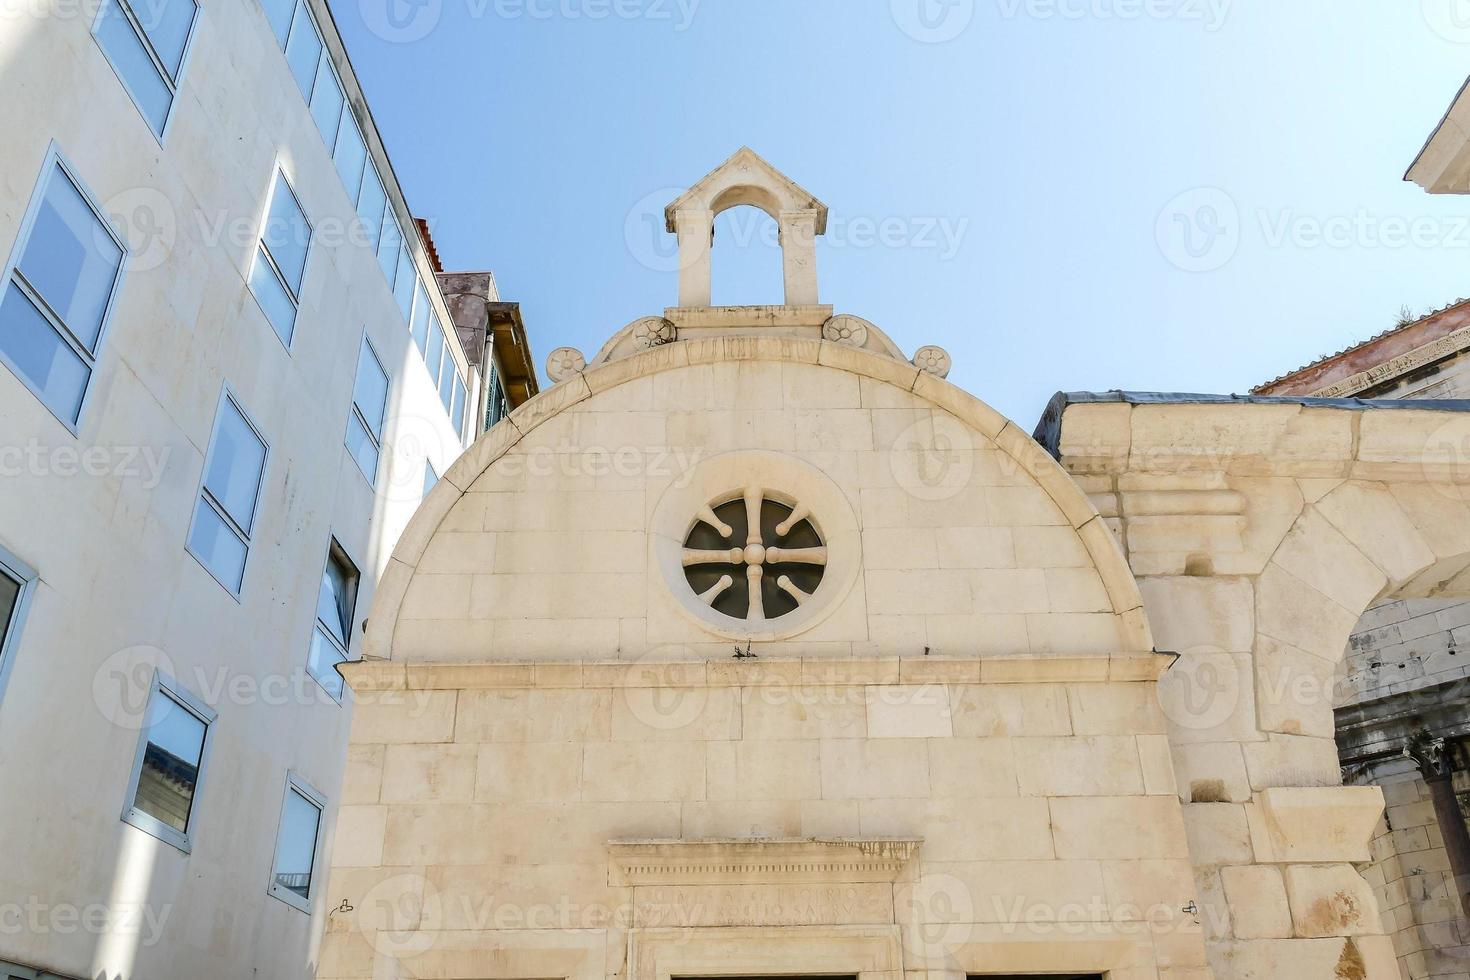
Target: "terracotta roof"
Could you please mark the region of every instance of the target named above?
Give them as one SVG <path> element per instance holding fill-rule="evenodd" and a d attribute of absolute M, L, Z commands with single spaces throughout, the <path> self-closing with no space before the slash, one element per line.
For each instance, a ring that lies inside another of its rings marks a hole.
<path fill-rule="evenodd" d="M 1462 298 L 1417 320 L 1380 333 L 1360 343 L 1320 359 L 1251 389 L 1253 395 L 1279 395 L 1354 394 L 1419 366 L 1408 363 L 1396 371 L 1389 362 L 1421 350 L 1434 342 L 1470 327 L 1470 300 Z M 1419 359 L 1427 363 L 1454 352 L 1448 349 L 1442 353 L 1430 350 Z M 1463 345 L 1452 343 L 1451 347 L 1470 347 L 1470 339 Z M 1329 390 L 1343 387 L 1355 390 L 1349 391 Z"/>
<path fill-rule="evenodd" d="M 439 254 L 432 238 L 427 220 L 422 218 L 414 217 L 414 222 L 425 248 L 426 254 L 435 273 L 443 273 L 444 269 Z"/>

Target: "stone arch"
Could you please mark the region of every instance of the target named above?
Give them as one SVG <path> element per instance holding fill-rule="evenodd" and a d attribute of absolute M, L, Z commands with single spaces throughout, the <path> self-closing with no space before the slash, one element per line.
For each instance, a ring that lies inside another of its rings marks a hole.
<path fill-rule="evenodd" d="M 450 510 L 492 465 L 538 427 L 586 399 L 641 378 L 694 365 L 744 361 L 807 363 L 845 372 L 893 386 L 959 419 L 986 437 L 1046 494 L 1078 537 L 1102 583 L 1118 629 L 1116 654 L 1152 654 L 1153 644 L 1141 594 L 1114 537 L 1082 490 L 1051 456 L 1027 434 L 978 399 L 947 382 L 906 363 L 836 343 L 779 337 L 720 336 L 665 344 L 579 372 L 525 403 L 467 450 L 428 495 L 398 541 L 380 583 L 366 629 L 365 657 L 389 659 L 399 610 L 421 557 Z"/>
<path fill-rule="evenodd" d="M 779 227 L 786 306 L 815 305 L 818 301 L 815 256 L 815 237 L 825 233 L 828 207 L 747 147 L 741 149 L 665 208 L 666 230 L 678 236 L 680 262 L 679 303 L 680 307 L 709 307 L 711 300 L 711 249 L 716 215 L 730 208 L 743 205 L 755 206 L 776 221 Z"/>

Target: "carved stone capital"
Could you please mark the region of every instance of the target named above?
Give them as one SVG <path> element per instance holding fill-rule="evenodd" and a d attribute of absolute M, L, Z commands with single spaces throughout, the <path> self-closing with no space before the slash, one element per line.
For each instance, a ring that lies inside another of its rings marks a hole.
<path fill-rule="evenodd" d="M 1404 754 L 1412 760 L 1425 781 L 1449 779 L 1452 774 L 1450 757 L 1447 753 L 1444 739 L 1430 736 L 1428 732 L 1421 732 L 1409 738 L 1404 749 Z"/>

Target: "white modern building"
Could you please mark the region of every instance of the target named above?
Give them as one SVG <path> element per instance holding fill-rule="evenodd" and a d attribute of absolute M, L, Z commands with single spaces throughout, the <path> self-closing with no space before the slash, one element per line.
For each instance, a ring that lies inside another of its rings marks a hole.
<path fill-rule="evenodd" d="M 452 311 L 437 281 L 438 257 L 410 213 L 325 5 L 314 0 L 106 0 L 99 4 L 36 3 L 0 21 L 0 84 L 14 94 L 0 146 L 0 628 L 0 977 L 306 977 L 313 972 L 324 906 L 319 885 L 332 843 L 352 704 L 336 666 L 359 655 L 365 612 L 394 543 L 429 488 L 488 423 L 536 391 L 519 315 L 480 273 Z"/>

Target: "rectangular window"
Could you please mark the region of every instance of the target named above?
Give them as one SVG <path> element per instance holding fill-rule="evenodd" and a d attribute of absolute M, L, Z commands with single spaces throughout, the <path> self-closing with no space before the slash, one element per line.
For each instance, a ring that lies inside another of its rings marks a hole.
<path fill-rule="evenodd" d="M 285 50 L 288 65 L 304 99 L 310 104 L 317 73 L 318 63 L 322 53 L 322 42 L 304 2 L 298 0 Z"/>
<path fill-rule="evenodd" d="M 454 386 L 450 416 L 462 441 L 465 437 L 464 417 L 467 395 L 467 387 L 463 378 L 456 372 L 454 380 Z"/>
<path fill-rule="evenodd" d="M 344 681 L 334 668 L 349 659 L 350 640 L 359 580 L 358 570 L 334 539 L 330 544 L 321 582 L 313 632 L 308 658 L 308 673 L 339 703 L 344 694 Z"/>
<path fill-rule="evenodd" d="M 0 301 L 0 358 L 62 422 L 75 431 L 95 364 L 103 327 L 118 287 L 125 249 L 101 211 L 74 181 L 68 168 L 53 154 L 48 157 L 38 193 L 23 226 L 13 266 L 7 271 L 4 296 Z"/>
<path fill-rule="evenodd" d="M 436 317 L 431 320 L 430 324 L 425 361 L 433 385 L 437 388 L 441 365 L 445 351 L 445 338 L 439 321 Z"/>
<path fill-rule="evenodd" d="M 190 851 L 195 807 L 206 762 L 211 727 L 216 717 L 214 712 L 173 681 L 155 672 L 123 817 L 126 822 L 186 852 Z"/>
<path fill-rule="evenodd" d="M 310 104 L 310 111 L 330 155 L 334 151 L 345 100 L 343 92 L 328 58 L 322 56 L 318 63 L 316 77 Z"/>
<path fill-rule="evenodd" d="M 334 163 L 350 199 L 355 205 L 359 201 L 367 150 L 363 139 L 350 110 L 344 110 L 341 114 L 339 129 L 336 139 L 334 155 Z"/>
<path fill-rule="evenodd" d="M 382 434 L 389 378 L 368 341 L 364 339 L 361 349 L 346 439 L 346 446 L 369 483 L 375 485 L 381 448 Z"/>
<path fill-rule="evenodd" d="M 451 414 L 454 382 L 458 375 L 457 365 L 446 343 L 446 348 L 441 369 L 439 381 L 439 392 L 442 404 L 446 412 Z"/>
<path fill-rule="evenodd" d="M 19 637 L 28 602 L 37 578 L 35 571 L 0 546 L 0 697 L 3 697 L 6 679 L 19 644 Z"/>
<path fill-rule="evenodd" d="M 428 331 L 428 324 L 431 317 L 437 318 L 433 311 L 422 281 L 419 281 L 415 294 L 412 318 L 410 322 L 410 332 L 415 345 L 421 356 L 425 355 Z"/>
<path fill-rule="evenodd" d="M 425 467 L 423 489 L 423 496 L 426 497 L 440 479 L 431 462 L 425 459 Z"/>
<path fill-rule="evenodd" d="M 278 45 L 284 49 L 287 43 L 295 7 L 294 0 L 260 0 Z"/>
<path fill-rule="evenodd" d="M 162 137 L 174 102 L 186 51 L 197 13 L 196 0 L 148 0 L 141 2 L 126 0 L 103 0 L 93 30 L 93 36 L 155 136 Z"/>
<path fill-rule="evenodd" d="M 384 188 L 374 165 L 369 161 L 365 167 L 361 186 L 357 201 L 357 212 L 362 224 L 368 247 L 374 250 L 378 249 L 383 228 L 386 199 Z"/>
<path fill-rule="evenodd" d="M 492 360 L 490 370 L 490 378 L 488 383 L 485 425 L 487 431 L 492 428 L 511 411 L 498 373 Z"/>
<path fill-rule="evenodd" d="M 324 798 L 294 774 L 288 774 L 281 814 L 269 893 L 304 912 L 310 913 L 322 813 L 325 807 Z"/>
<path fill-rule="evenodd" d="M 378 258 L 380 266 L 391 288 L 393 287 L 398 261 L 398 255 L 402 245 L 403 237 L 390 206 L 385 206 L 382 213 L 381 236 L 378 245 Z"/>
<path fill-rule="evenodd" d="M 242 588 L 244 570 L 252 537 L 268 452 L 267 445 L 227 390 L 223 397 L 216 419 L 187 548 L 231 594 L 238 597 Z"/>
<path fill-rule="evenodd" d="M 418 282 L 417 274 L 407 247 L 400 244 L 393 287 L 394 294 L 405 322 L 410 320 L 414 292 Z"/>
<path fill-rule="evenodd" d="M 283 344 L 290 349 L 297 314 L 304 271 L 310 248 L 312 229 L 283 173 L 277 170 L 250 277 L 251 290 Z"/>

